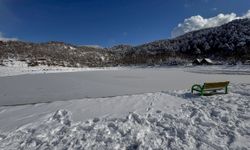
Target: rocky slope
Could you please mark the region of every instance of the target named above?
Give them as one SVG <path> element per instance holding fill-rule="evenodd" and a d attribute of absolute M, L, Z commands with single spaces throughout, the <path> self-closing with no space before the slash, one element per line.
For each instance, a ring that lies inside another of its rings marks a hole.
<path fill-rule="evenodd" d="M 37 43 L 30 43 L 18 41 L 10 41 L 6 42 L 0 42 L 0 59 L 4 60 L 5 59 L 12 59 L 14 58 L 21 61 L 25 61 L 31 66 L 35 66 L 39 64 L 48 65 L 55 65 L 73 67 L 80 67 L 87 66 L 92 67 L 108 65 L 109 57 L 110 59 L 110 54 L 102 49 L 98 48 L 89 47 L 83 46 L 75 46 L 67 44 L 60 42 Z"/>
<path fill-rule="evenodd" d="M 122 65 L 161 65 L 165 64 L 170 65 L 187 63 L 198 57 L 208 57 L 216 60 L 220 60 L 226 62 L 232 62 L 250 60 L 250 19 L 242 19 L 240 20 L 235 20 L 219 27 L 212 28 L 191 32 L 176 38 L 168 40 L 161 40 L 137 46 L 121 45 L 115 46 L 111 48 L 99 48 L 83 46 L 76 46 L 60 42 L 36 43 L 31 43 L 16 41 L 0 42 L 0 63 L 5 59 L 14 58 L 22 61 L 26 61 L 29 65 L 34 66 L 39 64 L 50 65 L 55 65 L 73 67 L 81 67 L 85 66 L 92 67 L 113 66 Z"/>

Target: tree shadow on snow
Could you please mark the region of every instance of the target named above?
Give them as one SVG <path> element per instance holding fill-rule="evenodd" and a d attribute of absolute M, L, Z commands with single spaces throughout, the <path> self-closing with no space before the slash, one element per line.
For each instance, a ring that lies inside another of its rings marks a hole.
<path fill-rule="evenodd" d="M 210 91 L 212 92 L 207 92 L 202 95 L 205 96 L 209 96 L 222 95 L 226 95 L 226 93 L 221 91 L 217 92 L 219 91 L 214 92 L 216 91 Z M 194 94 L 191 93 L 190 94 L 198 96 L 196 97 L 201 97 L 200 93 L 192 93 Z"/>
<path fill-rule="evenodd" d="M 185 92 L 187 93 L 180 94 L 180 98 L 181 97 L 185 99 L 199 98 L 201 96 L 198 94 L 194 94 L 190 92 Z"/>

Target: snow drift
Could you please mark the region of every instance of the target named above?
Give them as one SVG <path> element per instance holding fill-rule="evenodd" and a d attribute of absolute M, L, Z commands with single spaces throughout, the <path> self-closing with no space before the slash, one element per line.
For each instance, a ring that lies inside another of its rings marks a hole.
<path fill-rule="evenodd" d="M 186 101 L 176 113 L 168 113 L 167 111 L 155 110 L 149 111 L 143 114 L 139 114 L 134 112 L 129 113 L 126 117 L 109 117 L 95 118 L 85 121 L 76 122 L 71 119 L 72 115 L 70 111 L 64 109 L 60 109 L 53 113 L 47 115 L 42 122 L 35 122 L 28 124 L 8 133 L 0 132 L 0 148 L 3 149 L 165 149 L 166 147 L 169 149 L 217 149 L 221 150 L 226 149 L 250 149 L 250 94 L 250 84 L 238 84 L 231 87 L 231 93 L 226 95 L 217 95 L 206 97 L 201 97 L 189 94 L 187 91 L 183 90 L 168 92 L 166 94 L 182 99 Z"/>

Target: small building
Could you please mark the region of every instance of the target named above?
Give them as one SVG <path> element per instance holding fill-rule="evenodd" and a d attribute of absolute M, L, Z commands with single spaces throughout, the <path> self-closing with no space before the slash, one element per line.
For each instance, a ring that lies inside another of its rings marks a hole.
<path fill-rule="evenodd" d="M 202 59 L 196 59 L 191 63 L 194 65 L 201 65 L 201 63 Z"/>
<path fill-rule="evenodd" d="M 213 65 L 214 64 L 212 60 L 208 58 L 203 58 L 201 62 L 201 65 Z"/>
<path fill-rule="evenodd" d="M 202 58 L 204 59 L 196 59 L 191 63 L 194 65 L 213 65 L 214 63 L 211 59 L 207 58 Z"/>

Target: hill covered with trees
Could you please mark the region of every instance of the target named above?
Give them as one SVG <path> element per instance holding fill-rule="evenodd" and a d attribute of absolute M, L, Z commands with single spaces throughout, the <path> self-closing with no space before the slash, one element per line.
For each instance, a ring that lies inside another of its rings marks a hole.
<path fill-rule="evenodd" d="M 0 41 L 0 64 L 6 59 L 14 59 L 27 62 L 31 66 L 42 64 L 45 65 L 55 65 L 73 67 L 94 67 L 115 66 L 120 65 L 124 66 L 131 65 L 168 65 L 185 64 L 192 61 L 193 59 L 205 57 L 224 62 L 224 63 L 250 60 L 250 19 L 239 19 L 218 27 L 210 28 L 196 31 L 188 33 L 173 39 L 160 40 L 138 46 L 122 45 L 115 46 L 111 48 L 103 48 L 83 46 L 77 46 L 60 42 L 34 43 L 18 41 Z"/>

